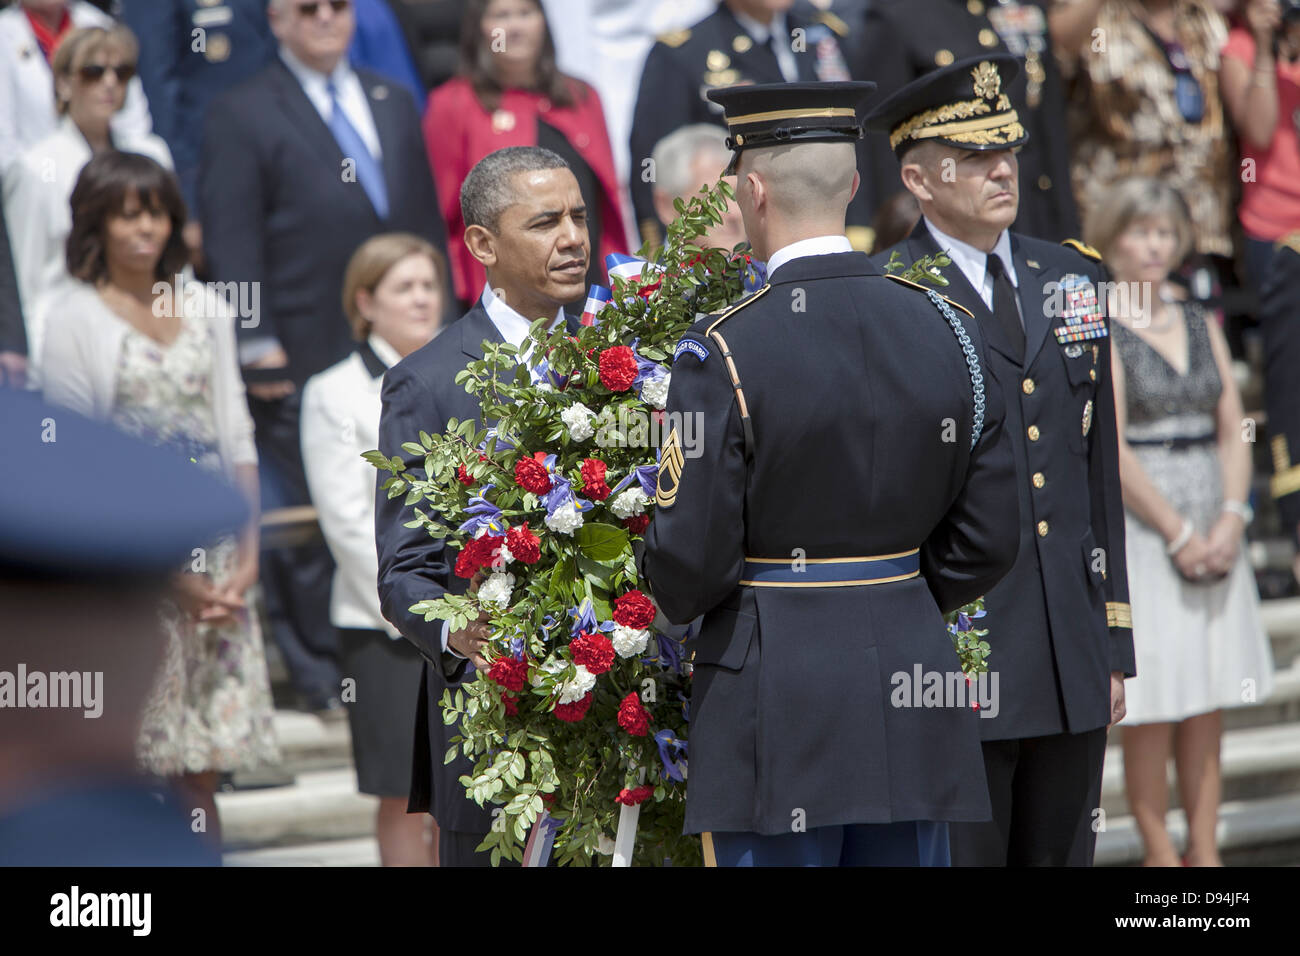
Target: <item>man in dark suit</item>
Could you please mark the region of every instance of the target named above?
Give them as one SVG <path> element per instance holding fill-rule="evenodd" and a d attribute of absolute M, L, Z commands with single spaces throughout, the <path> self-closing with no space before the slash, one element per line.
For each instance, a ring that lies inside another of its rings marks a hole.
<path fill-rule="evenodd" d="M 808 19 L 790 10 L 794 0 L 723 0 L 715 12 L 692 27 L 661 36 L 649 52 L 643 70 L 632 123 L 630 187 L 639 232 L 643 242 L 660 243 L 664 226 L 656 214 L 653 195 L 654 181 L 645 165 L 657 143 L 677 128 L 696 123 L 723 125 L 722 111 L 705 96 L 709 89 L 745 83 L 769 83 L 785 81 L 848 81 L 849 72 L 842 45 L 847 39 L 848 26 L 836 15 L 824 12 Z M 871 243 L 865 230 L 871 212 L 856 201 L 851 207 L 849 236 L 856 248 L 866 250 Z"/>
<path fill-rule="evenodd" d="M 907 240 L 895 247 L 906 264 L 944 250 L 953 262 L 942 270 L 951 296 L 974 313 L 991 350 L 990 368 L 1007 397 L 1007 425 L 1015 450 L 1019 513 L 1019 556 L 1011 572 L 986 595 L 991 669 L 999 675 L 1000 698 L 997 716 L 980 722 L 994 821 L 951 828 L 954 865 L 1092 865 L 1107 728 L 1124 716 L 1124 679 L 1135 673 L 1125 562 L 1124 530 L 1108 332 L 1100 284 L 1105 276 L 1094 252 L 1079 244 L 1070 249 L 1008 231 L 1018 208 L 1016 151 L 1027 135 L 1005 93 L 1016 70 L 1016 59 L 1005 54 L 962 61 L 918 79 L 879 105 L 867 122 L 888 135 L 901 161 L 902 181 L 919 202 L 924 217 Z"/>
<path fill-rule="evenodd" d="M 1022 59 L 1024 67 L 1006 91 L 1029 138 L 1019 156 L 1021 195 L 1016 232 L 1056 242 L 1080 232 L 1071 184 L 1064 84 L 1053 51 L 1047 16 L 1048 0 L 875 0 L 868 9 L 856 59 L 850 64 L 856 73 L 879 84 L 881 100 L 924 74 L 974 56 L 1008 52 Z M 898 163 L 881 137 L 868 137 L 866 187 L 873 211 L 900 190 Z"/>
<path fill-rule="evenodd" d="M 350 7 L 336 13 L 329 4 L 273 0 L 268 10 L 280 53 L 266 68 L 213 101 L 207 119 L 199 179 L 200 206 L 211 278 L 236 283 L 255 305 L 240 318 L 240 348 L 263 467 L 264 508 L 308 504 L 298 433 L 299 391 L 307 378 L 347 356 L 353 346 L 340 301 L 340 283 L 350 256 L 364 240 L 380 232 L 408 231 L 445 246 L 418 117 L 410 96 L 399 86 L 348 66 L 345 56 L 354 26 Z M 328 619 L 328 590 L 333 564 L 323 543 L 268 552 L 261 566 L 272 633 L 309 708 L 338 711 L 337 637 Z"/>
<path fill-rule="evenodd" d="M 391 457 L 401 455 L 412 478 L 423 478 L 423 456 L 414 456 L 400 447 L 425 432 L 442 432 L 449 420 L 478 421 L 480 401 L 453 380 L 469 361 L 482 358 L 484 340 L 522 344 L 532 321 L 548 315 L 576 330 L 577 320 L 562 308 L 584 292 L 589 245 L 586 212 L 576 179 L 561 156 L 540 147 L 511 147 L 491 153 L 473 167 L 460 190 L 466 245 L 487 271 L 487 282 L 479 300 L 458 323 L 387 371 L 383 386 L 378 450 Z M 457 729 L 443 724 L 441 702 L 444 690 L 457 687 L 485 663 L 479 651 L 488 629 L 481 621 L 455 632 L 408 610 L 417 602 L 466 591 L 467 581 L 452 576 L 456 555 L 423 529 L 402 527 L 413 516 L 402 495 L 389 499 L 382 473 L 377 488 L 376 531 L 381 611 L 425 656 L 408 811 L 431 811 L 439 824 L 441 866 L 488 866 L 488 855 L 475 852 L 492 823 L 489 813 L 468 799 L 458 779 L 472 767 L 462 755 L 448 765 L 443 760 Z"/>
<path fill-rule="evenodd" d="M 885 276 L 844 235 L 846 207 L 858 185 L 855 157 L 862 124 L 856 113 L 871 83 L 738 86 L 709 93 L 727 109 L 738 201 L 754 251 L 769 263 L 769 284 L 740 304 L 697 322 L 676 347 L 667 420 L 691 416 L 700 424 L 699 457 L 686 458 L 676 428 L 661 448 L 655 516 L 646 534 L 645 570 L 658 605 L 673 623 L 705 614 L 694 655 L 686 832 L 703 834 L 706 862 L 721 865 L 948 865 L 947 822 L 989 819 L 977 723 L 941 611 L 953 610 L 991 587 L 1012 564 L 1016 546 L 1014 498 L 1006 493 L 1015 472 L 998 395 L 982 371 L 983 345 L 970 315 L 937 295 Z M 914 678 L 962 688 L 951 700 L 921 702 L 921 691 L 898 693 Z"/>
<path fill-rule="evenodd" d="M 27 345 L 25 325 L 11 253 L 11 249 L 4 217 L 0 213 L 0 387 L 22 388 L 26 383 Z"/>
<path fill-rule="evenodd" d="M 1283 532 L 1292 539 L 1300 543 L 1300 464 L 1294 460 L 1300 453 L 1300 377 L 1295 373 L 1300 364 L 1300 231 L 1284 237 L 1276 246 L 1260 291 L 1260 322 L 1265 344 L 1265 390 L 1270 442 L 1274 471 L 1270 483 L 1271 496 L 1277 501 Z M 1298 554 L 1294 565 L 1295 577 L 1300 581 L 1300 558 Z"/>

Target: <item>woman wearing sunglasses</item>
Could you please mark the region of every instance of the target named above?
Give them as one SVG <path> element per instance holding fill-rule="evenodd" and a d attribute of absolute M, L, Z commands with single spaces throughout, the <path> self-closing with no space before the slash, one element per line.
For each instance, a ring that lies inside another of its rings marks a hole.
<path fill-rule="evenodd" d="M 127 85 L 135 74 L 138 48 L 134 36 L 124 26 L 93 27 L 69 31 L 55 50 L 52 62 L 56 108 L 60 120 L 55 131 L 24 151 L 3 176 L 4 215 L 10 231 L 13 259 L 26 323 L 29 353 L 28 380 L 38 385 L 40 370 L 34 366 L 40 354 L 46 314 L 51 309 L 57 289 L 67 276 L 63 247 L 71 225 L 69 198 L 79 173 L 93 155 L 112 149 L 144 154 L 170 169 L 173 161 L 165 143 L 155 135 L 121 134 L 110 125 L 125 103 Z"/>

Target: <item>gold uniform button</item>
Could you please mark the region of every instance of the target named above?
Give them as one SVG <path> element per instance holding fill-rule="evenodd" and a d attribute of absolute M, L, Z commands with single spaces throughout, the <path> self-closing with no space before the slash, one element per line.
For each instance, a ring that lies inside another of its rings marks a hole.
<path fill-rule="evenodd" d="M 1094 369 L 1090 369 L 1090 378 L 1092 381 L 1096 381 L 1097 375 L 1095 367 Z"/>
<path fill-rule="evenodd" d="M 1030 425 L 1027 430 L 1027 434 L 1030 441 L 1038 441 L 1040 436 L 1040 431 L 1037 425 Z"/>
<path fill-rule="evenodd" d="M 730 65 L 730 59 L 726 54 L 719 50 L 712 50 L 707 54 L 706 61 L 706 68 L 710 71 L 721 71 L 727 69 Z"/>
<path fill-rule="evenodd" d="M 749 51 L 753 46 L 753 40 L 746 34 L 742 34 L 735 37 L 732 42 L 732 47 L 735 52 L 743 54 Z"/>
<path fill-rule="evenodd" d="M 1036 387 L 1034 380 L 1031 378 L 1025 378 L 1022 383 L 1022 390 L 1027 395 L 1032 395 Z"/>
<path fill-rule="evenodd" d="M 968 12 L 975 17 L 983 14 L 985 10 L 985 7 L 981 0 L 968 0 L 967 5 Z"/>
<path fill-rule="evenodd" d="M 1043 520 L 1038 522 L 1037 527 L 1037 532 L 1040 537 L 1046 537 L 1049 530 L 1049 526 L 1047 521 Z"/>
<path fill-rule="evenodd" d="M 941 49 L 936 52 L 934 59 L 937 66 L 941 67 L 945 67 L 954 62 L 954 54 L 949 49 Z"/>
<path fill-rule="evenodd" d="M 981 29 L 978 35 L 978 40 L 981 46 L 988 48 L 996 47 L 998 43 L 997 35 L 990 29 Z"/>
<path fill-rule="evenodd" d="M 1032 477 L 1032 483 L 1036 489 L 1042 489 L 1045 485 L 1045 476 L 1040 472 L 1036 472 Z"/>
<path fill-rule="evenodd" d="M 1040 175 L 1037 181 L 1038 188 L 1043 191 L 1050 190 L 1052 186 L 1052 180 L 1048 175 L 1044 174 L 1045 175 Z"/>

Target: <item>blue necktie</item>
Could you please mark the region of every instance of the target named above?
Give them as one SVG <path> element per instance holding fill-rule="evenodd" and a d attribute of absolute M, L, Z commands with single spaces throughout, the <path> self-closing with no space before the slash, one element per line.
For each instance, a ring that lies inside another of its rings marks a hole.
<path fill-rule="evenodd" d="M 353 160 L 358 181 L 366 193 L 379 217 L 386 220 L 389 212 L 388 198 L 382 169 L 353 125 L 349 122 L 340 102 L 334 82 L 331 78 L 326 84 L 331 103 L 329 127 L 345 158 Z"/>

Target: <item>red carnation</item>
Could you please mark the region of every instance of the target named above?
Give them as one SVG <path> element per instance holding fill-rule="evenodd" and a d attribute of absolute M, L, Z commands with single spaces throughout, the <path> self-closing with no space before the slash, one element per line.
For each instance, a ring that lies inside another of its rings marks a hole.
<path fill-rule="evenodd" d="M 618 803 L 628 806 L 635 806 L 653 796 L 655 788 L 649 784 L 631 789 L 625 788 L 621 789 L 616 799 Z"/>
<path fill-rule="evenodd" d="M 516 716 L 518 713 L 518 698 L 512 694 L 504 694 L 502 700 L 506 714 L 510 716 Z"/>
<path fill-rule="evenodd" d="M 641 703 L 636 692 L 630 692 L 621 702 L 618 712 L 617 719 L 618 724 L 629 734 L 635 736 L 646 736 L 649 728 L 650 714 Z"/>
<path fill-rule="evenodd" d="M 599 378 L 603 385 L 611 391 L 620 392 L 630 390 L 638 371 L 637 363 L 632 349 L 627 346 L 615 346 L 601 352 L 599 358 Z"/>
<path fill-rule="evenodd" d="M 646 514 L 638 514 L 624 519 L 624 526 L 634 534 L 639 535 L 643 535 L 650 521 L 650 516 Z"/>
<path fill-rule="evenodd" d="M 643 298 L 647 299 L 662 286 L 662 279 L 658 279 L 654 281 L 640 286 L 638 290 L 638 295 Z"/>
<path fill-rule="evenodd" d="M 485 565 L 491 564 L 496 558 L 499 552 L 499 547 L 503 539 L 498 535 L 485 534 L 466 543 L 458 556 L 454 570 L 457 577 L 472 578 L 477 571 Z"/>
<path fill-rule="evenodd" d="M 533 458 L 522 457 L 515 463 L 515 479 L 517 484 L 525 490 L 537 495 L 542 495 L 551 490 L 552 484 L 551 478 L 544 465 Z"/>
<path fill-rule="evenodd" d="M 612 642 L 601 634 L 581 632 L 579 636 L 573 639 L 569 645 L 574 663 L 584 666 L 594 676 L 609 670 L 614 660 L 615 654 Z"/>
<path fill-rule="evenodd" d="M 539 540 L 528 528 L 528 523 L 509 529 L 506 536 L 506 546 L 515 560 L 528 565 L 535 564 L 540 558 Z"/>
<path fill-rule="evenodd" d="M 492 662 L 488 673 L 489 677 L 508 691 L 517 692 L 523 689 L 527 679 L 528 665 L 526 660 L 517 660 L 512 656 L 500 656 Z"/>
<path fill-rule="evenodd" d="M 599 459 L 588 458 L 583 461 L 580 469 L 583 482 L 582 492 L 589 498 L 595 501 L 602 501 L 609 497 L 611 491 L 605 481 L 606 463 Z"/>
<path fill-rule="evenodd" d="M 568 704 L 556 704 L 553 711 L 556 718 L 566 722 L 580 722 L 584 717 L 591 704 L 593 695 L 589 693 L 579 700 Z"/>
<path fill-rule="evenodd" d="M 457 467 L 456 475 L 457 479 L 466 487 L 475 485 L 475 479 L 469 475 L 465 466 L 461 465 Z"/>
<path fill-rule="evenodd" d="M 649 628 L 655 617 L 655 608 L 648 598 L 639 590 L 633 590 L 624 594 L 616 600 L 613 617 L 616 623 L 622 626 L 635 629 Z"/>

